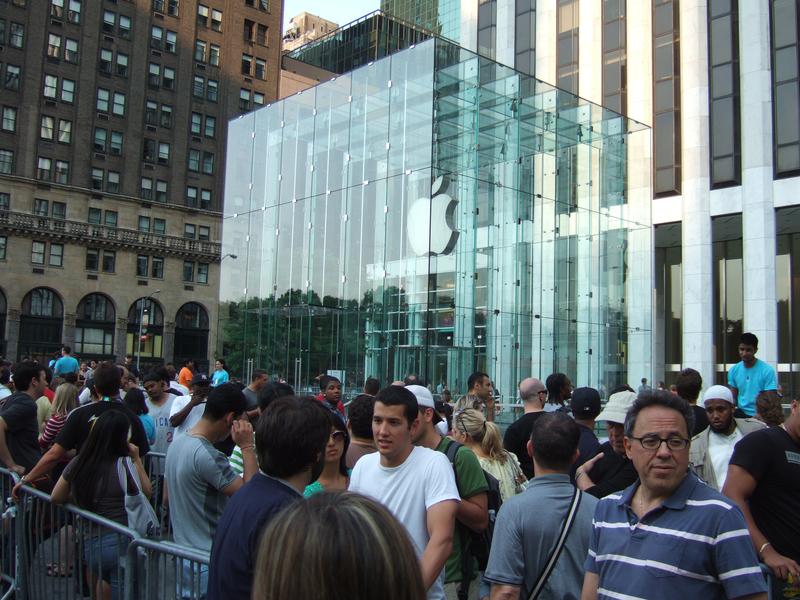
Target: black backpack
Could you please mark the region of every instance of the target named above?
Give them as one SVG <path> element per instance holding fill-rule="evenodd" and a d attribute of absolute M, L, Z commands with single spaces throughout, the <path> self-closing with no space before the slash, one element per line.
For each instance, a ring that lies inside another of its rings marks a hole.
<path fill-rule="evenodd" d="M 488 488 L 487 493 L 489 522 L 487 528 L 479 533 L 463 526 L 457 527 L 462 533 L 462 574 L 467 582 L 472 578 L 472 556 L 476 559 L 480 571 L 484 571 L 487 567 L 496 518 L 502 503 L 499 480 L 485 470 L 482 469 Z M 453 468 L 457 486 L 458 484 L 458 475 L 455 465 L 456 454 L 463 445 L 452 439 L 446 449 L 445 453 Z"/>

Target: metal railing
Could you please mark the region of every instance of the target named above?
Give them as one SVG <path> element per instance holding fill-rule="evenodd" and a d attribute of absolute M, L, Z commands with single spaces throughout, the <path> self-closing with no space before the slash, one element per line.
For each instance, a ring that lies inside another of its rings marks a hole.
<path fill-rule="evenodd" d="M 209 555 L 201 551 L 183 547 L 169 541 L 143 538 L 135 531 L 117 522 L 69 504 L 59 505 L 53 504 L 48 494 L 27 486 L 20 488 L 20 501 L 13 505 L 9 497 L 16 478 L 7 469 L 0 469 L 0 489 L 3 493 L 3 534 L 0 546 L 0 560 L 3 600 L 12 596 L 19 600 L 98 598 L 109 597 L 113 600 L 152 600 L 168 598 L 202 599 L 206 592 Z"/>

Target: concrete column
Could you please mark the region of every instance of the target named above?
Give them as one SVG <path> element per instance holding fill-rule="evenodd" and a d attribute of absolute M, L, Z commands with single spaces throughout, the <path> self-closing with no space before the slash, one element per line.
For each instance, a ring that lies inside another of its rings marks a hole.
<path fill-rule="evenodd" d="M 515 27 L 515 0 L 497 0 L 496 42 L 495 59 L 499 63 L 507 65 L 513 68 L 515 61 L 515 38 L 516 34 Z"/>
<path fill-rule="evenodd" d="M 557 13 L 556 0 L 537 0 L 536 7 L 536 49 L 535 60 L 536 68 L 535 73 L 537 78 L 555 86 L 556 78 Z"/>
<path fill-rule="evenodd" d="M 8 308 L 6 318 L 6 358 L 13 363 L 18 360 L 18 349 L 20 329 L 20 323 L 21 311 Z"/>
<path fill-rule="evenodd" d="M 65 313 L 63 319 L 62 344 L 72 347 L 74 350 L 75 342 L 76 315 L 72 313 Z"/>
<path fill-rule="evenodd" d="M 173 358 L 174 354 L 175 322 L 165 321 L 163 329 L 163 341 L 162 354 L 164 363 L 169 362 L 174 362 Z"/>
<path fill-rule="evenodd" d="M 602 104 L 602 2 L 582 1 L 579 5 L 579 92 L 580 96 L 598 104 Z"/>
<path fill-rule="evenodd" d="M 127 334 L 128 318 L 116 318 L 116 324 L 114 345 L 117 362 L 122 362 L 127 354 Z"/>
<path fill-rule="evenodd" d="M 478 10 L 478 0 L 461 0 L 460 15 L 461 19 L 459 44 L 463 47 L 477 53 L 477 32 Z"/>
<path fill-rule="evenodd" d="M 681 83 L 682 201 L 683 320 L 682 364 L 699 370 L 706 386 L 714 381 L 715 360 L 713 340 L 714 328 L 713 297 L 713 252 L 710 210 L 710 187 L 708 153 L 709 141 L 709 95 L 707 40 L 707 11 L 705 3 L 685 3 L 680 3 Z"/>
<path fill-rule="evenodd" d="M 739 6 L 740 71 L 742 182 L 743 263 L 744 329 L 756 334 L 759 339 L 759 358 L 773 365 L 777 364 L 777 309 L 775 268 L 775 217 L 773 201 L 772 106 L 770 68 L 770 49 L 769 12 L 761 3 L 741 2 Z"/>

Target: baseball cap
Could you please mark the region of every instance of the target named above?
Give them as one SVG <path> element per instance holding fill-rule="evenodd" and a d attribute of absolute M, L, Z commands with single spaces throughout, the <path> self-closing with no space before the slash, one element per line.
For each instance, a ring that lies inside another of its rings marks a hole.
<path fill-rule="evenodd" d="M 604 421 L 621 424 L 624 424 L 626 415 L 629 409 L 637 397 L 636 393 L 625 390 L 611 395 L 606 405 L 600 414 L 596 418 L 597 421 Z"/>
<path fill-rule="evenodd" d="M 197 373 L 193 375 L 191 381 L 191 385 L 209 385 L 210 381 L 207 375 L 203 373 Z"/>
<path fill-rule="evenodd" d="M 601 405 L 600 396 L 598 390 L 590 387 L 581 387 L 573 390 L 570 406 L 574 417 L 578 419 L 594 419 L 601 411 Z"/>
<path fill-rule="evenodd" d="M 420 408 L 429 408 L 433 409 L 434 415 L 433 422 L 437 423 L 441 421 L 441 417 L 438 415 L 433 397 L 430 391 L 425 387 L 418 385 L 405 385 L 406 389 L 413 393 L 416 398 Z"/>
<path fill-rule="evenodd" d="M 735 406 L 735 403 L 730 389 L 725 386 L 719 385 L 713 385 L 707 389 L 703 396 L 703 402 L 705 407 L 710 400 L 723 400 Z"/>

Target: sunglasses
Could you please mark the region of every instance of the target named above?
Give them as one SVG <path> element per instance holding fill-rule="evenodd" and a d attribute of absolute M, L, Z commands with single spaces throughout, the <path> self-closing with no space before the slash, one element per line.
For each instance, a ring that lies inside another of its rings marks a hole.
<path fill-rule="evenodd" d="M 330 439 L 334 441 L 334 442 L 343 441 L 345 438 L 346 434 L 342 431 L 336 430 L 337 431 L 333 431 L 330 435 Z"/>

